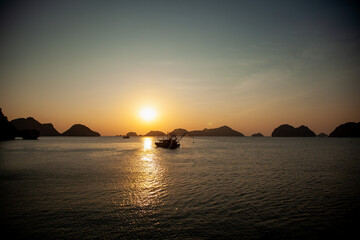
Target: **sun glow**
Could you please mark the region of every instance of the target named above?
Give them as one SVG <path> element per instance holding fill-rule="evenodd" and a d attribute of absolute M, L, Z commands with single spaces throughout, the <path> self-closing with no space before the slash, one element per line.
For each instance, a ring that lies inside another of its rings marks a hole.
<path fill-rule="evenodd" d="M 140 110 L 139 114 L 142 119 L 146 121 L 151 121 L 155 119 L 157 114 L 155 110 L 151 108 L 147 107 L 148 108 L 144 108 Z"/>

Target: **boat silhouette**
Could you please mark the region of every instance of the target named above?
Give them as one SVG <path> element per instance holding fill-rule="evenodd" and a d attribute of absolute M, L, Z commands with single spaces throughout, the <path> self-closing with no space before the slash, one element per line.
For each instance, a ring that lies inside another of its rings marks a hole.
<path fill-rule="evenodd" d="M 155 144 L 158 148 L 159 147 L 171 149 L 175 149 L 180 147 L 180 140 L 185 136 L 186 132 L 179 138 L 177 138 L 176 135 L 170 135 L 165 139 L 158 140 Z"/>

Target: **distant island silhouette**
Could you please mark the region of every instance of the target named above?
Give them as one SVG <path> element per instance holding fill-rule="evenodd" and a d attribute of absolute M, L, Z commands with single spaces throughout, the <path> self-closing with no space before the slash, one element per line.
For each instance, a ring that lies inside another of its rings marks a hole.
<path fill-rule="evenodd" d="M 181 136 L 188 132 L 186 129 L 180 128 L 176 128 L 178 129 L 174 129 L 171 133 L 170 131 L 170 135 Z"/>
<path fill-rule="evenodd" d="M 6 116 L 2 113 L 2 109 L 0 107 L 0 140 L 4 141 L 5 140 L 14 140 L 17 134 L 16 132 L 16 128 L 9 122 Z"/>
<path fill-rule="evenodd" d="M 40 131 L 36 129 L 26 129 L 18 131 L 17 137 L 21 137 L 25 140 L 34 140 L 38 139 L 38 138 L 40 135 Z"/>
<path fill-rule="evenodd" d="M 166 134 L 164 132 L 160 131 L 153 131 L 153 130 L 149 132 L 144 136 L 165 136 Z"/>
<path fill-rule="evenodd" d="M 75 124 L 62 134 L 62 136 L 100 136 L 100 134 L 81 124 Z"/>
<path fill-rule="evenodd" d="M 81 124 L 75 124 L 61 135 L 50 122 L 42 124 L 32 117 L 24 118 L 20 118 L 9 121 L 0 108 L 0 140 L 12 140 L 16 137 L 21 137 L 24 139 L 36 139 L 40 136 L 100 136 L 100 134 Z M 218 128 L 188 131 L 186 129 L 180 128 L 175 129 L 169 134 L 180 136 L 186 133 L 190 136 L 245 136 L 240 132 L 234 130 L 227 126 L 223 126 Z M 271 137 L 316 137 L 316 134 L 306 126 L 302 125 L 296 128 L 288 124 L 283 124 L 273 130 Z M 360 137 L 360 122 L 357 123 L 353 122 L 348 122 L 337 126 L 328 137 Z M 163 131 L 150 131 L 144 136 L 161 136 L 166 135 Z M 137 135 L 136 132 L 128 132 L 125 136 L 143 136 L 141 135 Z M 257 133 L 250 136 L 254 137 L 263 137 L 262 133 Z M 327 137 L 326 133 L 320 133 L 317 137 Z"/>
<path fill-rule="evenodd" d="M 1 108 L 0 109 L 0 140 L 14 140 L 16 136 L 17 137 L 21 137 L 25 140 L 33 140 L 37 139 L 40 135 L 40 131 L 37 129 L 31 129 L 33 128 L 27 129 L 17 129 L 12 123 L 8 121 L 7 117 L 3 115 Z"/>
<path fill-rule="evenodd" d="M 254 133 L 256 134 L 252 134 L 251 137 L 264 137 L 264 135 L 260 133 Z"/>
<path fill-rule="evenodd" d="M 43 124 L 31 117 L 27 117 L 29 118 L 20 118 L 12 120 L 11 123 L 15 126 L 17 130 L 21 131 L 26 130 L 31 130 L 35 129 L 39 131 L 41 137 L 42 136 L 60 136 L 61 134 L 54 128 L 53 124 L 49 123 L 47 123 Z"/>
<path fill-rule="evenodd" d="M 179 128 L 174 130 L 169 134 L 173 135 L 182 136 L 186 131 L 189 136 L 240 136 L 240 137 L 244 136 L 243 134 L 239 132 L 234 130 L 227 126 L 222 126 L 222 127 L 210 129 L 204 128 L 206 129 L 200 130 L 188 131 L 185 129 Z"/>
<path fill-rule="evenodd" d="M 242 137 L 245 135 L 226 126 L 222 126 L 222 127 L 210 129 L 204 128 L 206 129 L 200 130 L 190 131 L 189 134 L 191 136 L 238 136 Z"/>
<path fill-rule="evenodd" d="M 45 123 L 43 124 L 38 121 L 32 117 L 25 118 L 19 118 L 15 119 L 10 122 L 15 128 L 17 137 L 22 137 L 25 139 L 36 139 L 40 136 L 100 136 L 100 134 L 81 124 L 76 124 L 66 131 L 64 133 L 60 134 L 51 123 Z"/>
<path fill-rule="evenodd" d="M 294 128 L 293 126 L 286 124 L 284 124 L 274 129 L 271 136 L 274 137 L 316 137 L 316 134 L 311 130 L 307 127 L 303 125 L 297 128 Z"/>
<path fill-rule="evenodd" d="M 360 137 L 360 122 L 356 123 L 354 122 L 348 122 L 337 127 L 334 131 L 330 133 L 329 137 Z"/>
<path fill-rule="evenodd" d="M 131 137 L 138 136 L 136 132 L 128 132 L 126 135 L 126 136 Z"/>

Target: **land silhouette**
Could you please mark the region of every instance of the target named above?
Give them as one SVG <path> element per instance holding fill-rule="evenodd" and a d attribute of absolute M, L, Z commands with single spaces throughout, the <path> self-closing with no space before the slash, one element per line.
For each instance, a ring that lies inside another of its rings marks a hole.
<path fill-rule="evenodd" d="M 38 138 L 40 135 L 40 131 L 36 129 L 23 129 L 25 130 L 18 131 L 17 137 L 21 137 L 25 140 L 34 140 L 38 139 Z"/>
<path fill-rule="evenodd" d="M 136 132 L 129 132 L 126 134 L 127 137 L 131 137 L 138 136 Z"/>
<path fill-rule="evenodd" d="M 178 129 L 175 129 L 171 132 L 170 133 L 171 135 L 180 136 L 181 136 L 188 132 L 186 129 L 180 128 L 176 128 Z"/>
<path fill-rule="evenodd" d="M 8 121 L 7 117 L 3 115 L 1 108 L 0 110 L 0 140 L 14 140 L 16 136 L 17 137 L 21 137 L 25 140 L 33 140 L 37 139 L 40 135 L 40 131 L 36 129 L 17 129 L 12 123 Z"/>
<path fill-rule="evenodd" d="M 354 122 L 348 122 L 337 127 L 334 131 L 330 133 L 329 137 L 360 137 L 360 122 L 356 123 Z"/>
<path fill-rule="evenodd" d="M 200 130 L 190 131 L 189 134 L 191 136 L 237 136 L 242 137 L 245 135 L 240 132 L 234 130 L 227 126 L 222 126 L 218 128 L 209 129 L 205 128 L 206 129 Z"/>
<path fill-rule="evenodd" d="M 264 137 L 264 135 L 260 133 L 254 133 L 256 134 L 252 134 L 251 137 Z"/>
<path fill-rule="evenodd" d="M 189 131 L 185 129 L 181 128 L 174 129 L 173 131 L 168 134 L 170 135 L 181 136 L 185 134 L 189 136 L 244 136 L 243 134 L 239 132 L 234 130 L 227 126 L 222 126 L 222 127 L 210 129 L 204 128 L 206 129 L 201 130 L 197 130 Z M 144 136 L 161 136 L 166 135 L 164 132 L 160 131 L 151 131 Z"/>
<path fill-rule="evenodd" d="M 302 125 L 302 126 L 296 128 L 292 126 L 287 124 L 284 124 L 274 129 L 271 136 L 274 137 L 316 137 L 316 134 L 306 126 Z"/>
<path fill-rule="evenodd" d="M 24 130 L 30 130 L 35 129 L 39 131 L 41 137 L 42 136 L 60 136 L 61 134 L 54 128 L 53 124 L 49 123 L 47 123 L 43 124 L 31 117 L 27 117 L 29 118 L 20 118 L 12 120 L 11 122 L 16 128 L 16 129 L 21 131 Z"/>
<path fill-rule="evenodd" d="M 11 140 L 15 139 L 16 135 L 16 129 L 8 120 L 6 116 L 2 113 L 2 109 L 0 107 L 0 140 Z"/>
<path fill-rule="evenodd" d="M 100 134 L 99 133 L 92 130 L 84 125 L 80 124 L 75 124 L 62 134 L 62 136 L 100 136 Z"/>
<path fill-rule="evenodd" d="M 5 116 L 1 112 L 3 122 L 2 126 L 7 126 L 8 131 L 13 131 L 15 128 L 15 137 L 23 137 L 23 139 L 36 139 L 40 136 L 100 136 L 99 133 L 92 130 L 86 126 L 81 124 L 75 124 L 62 134 L 58 132 L 55 128 L 52 123 L 45 123 L 43 124 L 38 121 L 32 117 L 24 118 L 19 118 L 12 120 L 10 123 Z M 14 139 L 10 136 L 5 138 L 7 139 L 10 137 L 10 139 Z M 8 136 L 8 133 L 3 135 Z"/>
<path fill-rule="evenodd" d="M 153 131 L 153 130 L 149 132 L 144 136 L 165 136 L 166 134 L 164 132 L 160 131 Z"/>
<path fill-rule="evenodd" d="M 101 136 L 98 132 L 92 130 L 87 126 L 80 124 L 76 124 L 69 128 L 68 130 L 61 134 L 56 130 L 52 123 L 41 123 L 32 117 L 24 118 L 20 118 L 9 121 L 0 108 L 0 140 L 12 140 L 16 137 L 21 137 L 24 139 L 36 139 L 40 136 Z M 228 126 L 222 126 L 217 128 L 189 131 L 183 128 L 177 128 L 168 134 L 179 136 L 186 134 L 189 136 L 237 136 L 241 137 L 245 135 L 242 133 L 232 129 Z M 271 137 L 316 137 L 316 135 L 313 131 L 306 126 L 302 125 L 296 128 L 288 124 L 283 124 L 273 130 Z M 353 122 L 349 122 L 340 125 L 333 130 L 328 137 L 360 137 L 360 122 L 357 123 Z M 162 136 L 166 135 L 163 131 L 149 131 L 145 136 Z M 125 136 L 142 136 L 136 134 L 136 132 L 128 132 Z M 250 136 L 254 137 L 263 137 L 262 133 L 257 133 Z M 317 137 L 327 137 L 326 133 L 320 133 Z"/>

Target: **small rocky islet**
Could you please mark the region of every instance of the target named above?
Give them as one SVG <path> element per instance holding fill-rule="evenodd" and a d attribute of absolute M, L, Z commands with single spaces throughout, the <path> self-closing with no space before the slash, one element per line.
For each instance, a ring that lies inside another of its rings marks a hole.
<path fill-rule="evenodd" d="M 252 134 L 251 137 L 264 137 L 264 135 L 260 133 L 254 133 L 256 134 Z"/>

